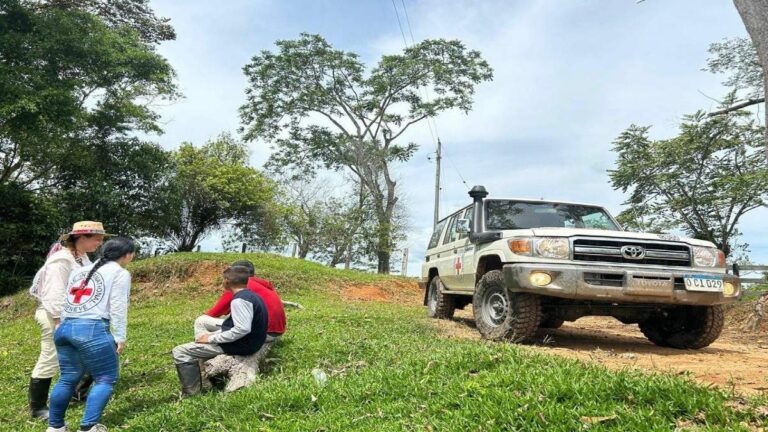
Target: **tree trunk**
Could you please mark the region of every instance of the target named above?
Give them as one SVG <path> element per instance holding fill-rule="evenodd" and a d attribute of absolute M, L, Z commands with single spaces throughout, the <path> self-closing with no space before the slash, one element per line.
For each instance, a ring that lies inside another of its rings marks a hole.
<path fill-rule="evenodd" d="M 306 259 L 310 251 L 310 249 L 309 242 L 302 239 L 297 242 L 298 248 L 298 258 L 302 259 Z"/>
<path fill-rule="evenodd" d="M 387 202 L 385 207 L 380 213 L 378 220 L 377 259 L 378 263 L 377 272 L 380 274 L 390 274 L 390 264 L 392 245 L 392 223 L 394 208 L 394 202 Z"/>
<path fill-rule="evenodd" d="M 343 257 L 343 251 L 339 252 L 340 251 L 336 251 L 332 256 L 330 261 L 329 263 L 329 267 L 333 268 L 337 266 L 342 261 Z"/>
<path fill-rule="evenodd" d="M 768 0 L 734 0 L 735 7 L 738 11 L 756 49 L 763 70 L 764 88 L 764 92 L 768 92 Z M 766 146 L 765 151 L 767 159 L 768 157 L 768 127 L 765 131 Z M 768 113 L 768 108 L 765 111 L 765 125 L 768 126 Z"/>
<path fill-rule="evenodd" d="M 378 262 L 377 273 L 382 274 L 390 274 L 390 265 L 391 253 L 387 250 L 379 250 L 377 253 L 377 260 Z"/>

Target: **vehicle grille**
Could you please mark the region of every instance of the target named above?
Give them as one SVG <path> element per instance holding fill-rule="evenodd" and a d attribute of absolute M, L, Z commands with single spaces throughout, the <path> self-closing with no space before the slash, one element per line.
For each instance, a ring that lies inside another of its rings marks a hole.
<path fill-rule="evenodd" d="M 584 278 L 585 282 L 591 285 L 601 286 L 622 287 L 624 282 L 624 275 L 622 274 L 591 273 L 584 273 Z"/>
<path fill-rule="evenodd" d="M 657 243 L 617 239 L 618 240 L 596 239 L 575 239 L 573 243 L 573 259 L 579 261 L 585 261 L 664 266 L 691 267 L 691 252 L 689 246 L 680 244 Z M 645 257 L 641 259 L 633 259 L 623 256 L 621 250 L 622 246 L 640 246 L 645 248 Z"/>

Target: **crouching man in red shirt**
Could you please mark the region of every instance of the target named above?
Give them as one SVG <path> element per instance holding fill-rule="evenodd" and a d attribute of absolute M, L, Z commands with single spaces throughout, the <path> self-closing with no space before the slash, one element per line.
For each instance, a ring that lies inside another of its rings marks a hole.
<path fill-rule="evenodd" d="M 248 289 L 258 295 L 263 300 L 268 313 L 267 342 L 276 341 L 286 330 L 286 316 L 282 301 L 271 282 L 255 277 L 255 268 L 252 262 L 245 260 L 233 262 L 232 266 L 246 267 L 250 273 L 247 285 Z M 203 315 L 199 316 L 194 323 L 195 339 L 202 334 L 220 330 L 223 322 L 222 316 L 230 315 L 230 305 L 234 295 L 231 291 L 225 290 L 215 305 Z"/>

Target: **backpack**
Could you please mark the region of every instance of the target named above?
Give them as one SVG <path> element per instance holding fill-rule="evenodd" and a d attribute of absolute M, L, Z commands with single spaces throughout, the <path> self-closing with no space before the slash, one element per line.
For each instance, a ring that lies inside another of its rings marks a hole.
<path fill-rule="evenodd" d="M 40 289 L 44 281 L 48 259 L 55 253 L 62 249 L 61 243 L 57 241 L 52 244 L 46 257 L 46 261 L 43 265 L 37 272 L 33 279 L 32 284 L 28 291 L 29 295 L 36 299 L 36 300 L 41 301 Z"/>
<path fill-rule="evenodd" d="M 43 283 L 45 277 L 46 269 L 45 263 L 37 272 L 34 278 L 31 286 L 29 289 L 29 295 L 39 301 L 41 300 L 40 289 Z"/>

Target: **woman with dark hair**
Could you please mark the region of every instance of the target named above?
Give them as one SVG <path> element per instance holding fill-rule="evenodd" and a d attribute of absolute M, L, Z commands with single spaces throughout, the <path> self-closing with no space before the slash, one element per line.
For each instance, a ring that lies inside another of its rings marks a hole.
<path fill-rule="evenodd" d="M 48 432 L 66 432 L 64 419 L 67 408 L 77 385 L 86 370 L 93 376 L 94 384 L 88 395 L 80 431 L 102 432 L 107 430 L 105 426 L 98 423 L 118 378 L 118 355 L 124 351 L 126 340 L 127 314 L 131 281 L 131 275 L 124 267 L 133 260 L 136 248 L 135 243 L 128 238 L 116 238 L 105 243 L 102 249 L 102 257 L 94 264 L 74 271 L 70 277 L 63 308 L 61 324 L 56 331 L 54 337 L 61 370 L 61 377 L 51 393 Z"/>
<path fill-rule="evenodd" d="M 70 273 L 74 270 L 91 264 L 87 254 L 94 252 L 100 247 L 106 234 L 101 223 L 88 221 L 75 223 L 71 232 L 62 236 L 51 249 L 43 266 L 38 272 L 29 293 L 38 300 L 39 304 L 34 316 L 41 330 L 41 347 L 39 356 L 31 376 L 28 399 L 32 416 L 44 419 L 48 417 L 47 399 L 52 379 L 60 370 L 53 338 L 54 331 L 59 322 Z"/>

